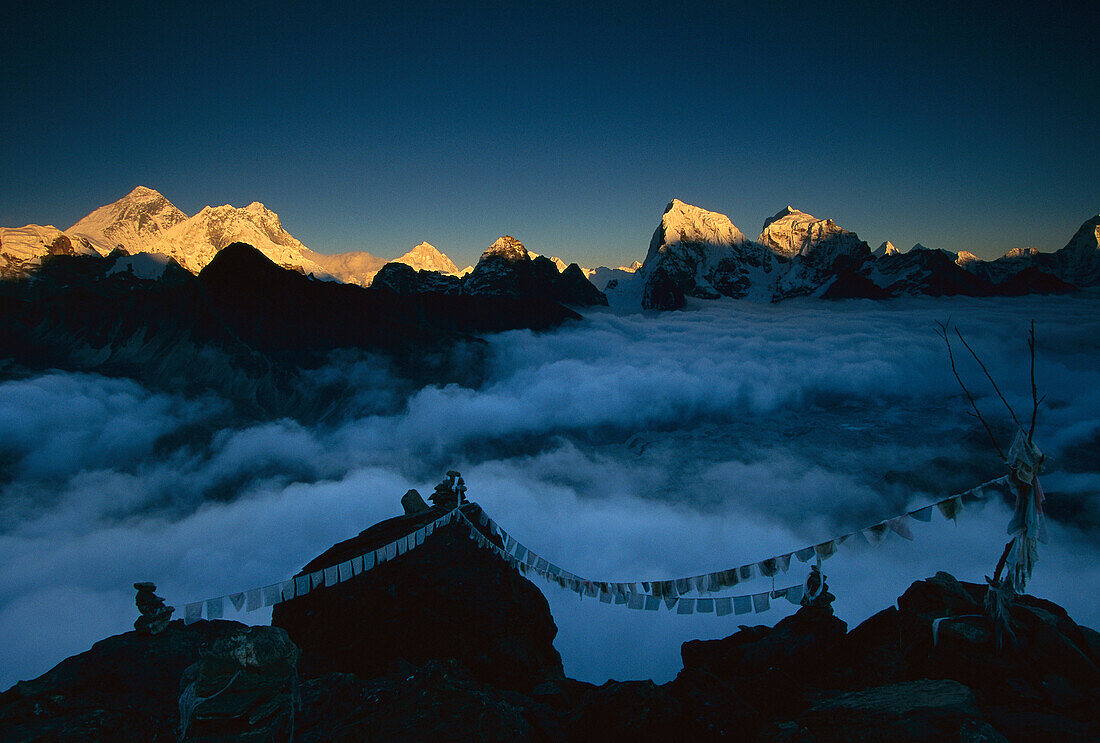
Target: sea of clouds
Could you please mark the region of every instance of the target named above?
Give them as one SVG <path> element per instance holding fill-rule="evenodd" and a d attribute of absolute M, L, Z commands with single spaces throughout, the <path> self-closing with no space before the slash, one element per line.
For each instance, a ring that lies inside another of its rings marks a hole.
<path fill-rule="evenodd" d="M 400 512 L 399 498 L 410 487 L 428 495 L 447 469 L 460 469 L 475 499 L 511 534 L 567 570 L 596 579 L 641 580 L 699 574 L 769 557 L 863 527 L 1004 474 L 1002 465 L 953 378 L 935 322 L 950 319 L 978 351 L 1026 427 L 1032 409 L 1026 327 L 1035 319 L 1038 385 L 1045 399 L 1035 437 L 1052 462 L 1043 480 L 1050 498 L 1050 543 L 1044 546 L 1030 590 L 1064 605 L 1079 622 L 1100 627 L 1100 502 L 1100 293 L 1051 298 L 793 302 L 770 306 L 728 301 L 694 303 L 686 311 L 653 316 L 599 310 L 552 333 L 511 332 L 493 336 L 487 372 L 477 389 L 454 385 L 411 388 L 374 357 L 344 354 L 303 376 L 303 385 L 349 384 L 344 408 L 318 425 L 291 420 L 242 420 L 216 395 L 182 398 L 124 379 L 58 371 L 0 383 L 0 689 L 37 674 L 106 636 L 128 630 L 136 616 L 131 583 L 150 579 L 173 606 L 283 580 L 328 546 Z M 567 674 L 581 679 L 672 678 L 680 668 L 680 642 L 728 635 L 742 623 L 773 623 L 796 609 L 780 600 L 767 614 L 734 617 L 637 612 L 567 593 L 535 580 L 549 598 Z M 893 537 L 877 548 L 845 546 L 825 564 L 838 615 L 852 625 L 893 603 L 911 582 L 943 569 L 972 582 L 991 572 L 1005 542 L 1009 506 L 995 501 L 964 511 L 958 522 L 914 523 L 915 542 Z M 1005 447 L 1013 428 L 1007 412 L 961 344 L 954 343 L 960 371 Z M 802 582 L 807 567 L 796 562 L 776 587 Z M 238 616 L 251 624 L 270 621 L 269 611 Z M 772 582 L 760 578 L 743 589 L 764 591 Z"/>

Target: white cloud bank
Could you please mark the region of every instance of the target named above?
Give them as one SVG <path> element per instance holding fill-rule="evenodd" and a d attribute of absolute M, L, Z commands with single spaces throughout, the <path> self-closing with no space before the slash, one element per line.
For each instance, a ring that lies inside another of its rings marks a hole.
<path fill-rule="evenodd" d="M 398 401 L 384 367 L 368 359 L 342 357 L 312 376 L 320 383 L 345 378 L 353 386 L 342 420 L 311 427 L 289 420 L 235 424 L 217 398 L 187 399 L 150 391 L 130 381 L 58 372 L 0 384 L 0 631 L 0 689 L 33 676 L 106 635 L 127 630 L 136 616 L 131 582 L 152 579 L 172 605 L 284 579 L 326 547 L 400 511 L 398 500 L 409 486 L 427 493 L 447 468 L 461 469 L 475 498 L 507 529 L 541 553 L 579 574 L 621 580 L 694 574 L 757 560 L 851 530 L 1001 474 L 997 458 L 958 392 L 933 324 L 950 316 L 981 354 L 1017 412 L 1030 413 L 1026 325 L 1034 317 L 1040 345 L 1038 380 L 1049 401 L 1039 417 L 1038 441 L 1053 461 L 1045 483 L 1056 522 L 1031 587 L 1062 605 L 1081 623 L 1100 625 L 1093 594 L 1100 583 L 1100 363 L 1100 294 L 1056 298 L 902 300 L 890 302 L 794 302 L 771 306 L 716 301 L 657 318 L 601 312 L 552 333 L 510 332 L 494 337 L 489 377 L 480 388 L 425 387 Z M 726 636 L 744 622 L 772 623 L 794 609 L 783 602 L 766 615 L 721 618 L 627 611 L 542 585 L 551 602 L 567 673 L 583 679 L 672 677 L 680 667 L 679 643 L 692 638 Z M 916 542 L 891 539 L 879 548 L 845 549 L 825 564 L 840 616 L 852 625 L 892 602 L 911 582 L 943 568 L 974 582 L 990 571 L 1005 540 L 1006 506 L 993 503 L 964 512 L 959 523 L 915 524 Z M 1005 439 L 1008 417 L 972 362 L 960 357 L 960 368 Z M 804 566 L 796 564 L 779 585 L 801 581 Z M 257 623 L 270 619 L 258 613 L 239 617 Z"/>

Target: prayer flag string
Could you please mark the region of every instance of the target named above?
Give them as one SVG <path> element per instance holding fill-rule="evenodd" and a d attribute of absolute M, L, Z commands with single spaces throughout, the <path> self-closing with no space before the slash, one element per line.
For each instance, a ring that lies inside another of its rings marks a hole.
<path fill-rule="evenodd" d="M 186 625 L 203 618 L 221 619 L 227 599 L 235 610 L 250 612 L 301 596 L 319 588 L 336 585 L 422 545 L 437 528 L 459 521 L 465 522 L 478 545 L 491 550 L 524 575 L 533 572 L 567 590 L 611 604 L 625 605 L 632 609 L 653 611 L 663 607 L 678 614 L 713 613 L 719 615 L 767 612 L 771 599 L 783 598 L 797 605 L 802 599 L 805 587 L 801 584 L 751 594 L 730 596 L 685 597 L 685 593 L 710 594 L 748 581 L 757 576 L 770 577 L 788 572 L 793 557 L 804 563 L 816 558 L 822 561 L 836 553 L 837 546 L 860 539 L 875 547 L 891 532 L 909 540 L 913 539 L 908 520 L 929 522 L 935 509 L 945 518 L 955 520 L 965 504 L 985 500 L 985 489 L 1007 486 L 1006 476 L 878 523 L 820 543 L 754 562 L 701 575 L 660 580 L 632 581 L 598 581 L 577 576 L 542 557 L 504 530 L 476 504 L 479 528 L 457 507 L 430 523 L 382 547 L 313 572 L 276 583 L 183 605 Z M 499 545 L 482 533 L 482 529 L 501 541 Z"/>

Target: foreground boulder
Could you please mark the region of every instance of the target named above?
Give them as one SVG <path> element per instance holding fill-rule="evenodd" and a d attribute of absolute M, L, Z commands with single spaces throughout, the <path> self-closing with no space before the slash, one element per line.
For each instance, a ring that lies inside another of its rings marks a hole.
<path fill-rule="evenodd" d="M 179 686 L 184 670 L 199 660 L 200 649 L 214 644 L 217 640 L 246 629 L 241 623 L 226 621 L 201 621 L 186 626 L 179 620 L 170 622 L 165 630 L 155 635 L 134 631 L 104 639 L 85 652 L 67 659 L 34 681 L 22 681 L 0 695 L 0 739 L 7 741 L 174 741 L 179 720 Z"/>
<path fill-rule="evenodd" d="M 456 660 L 430 662 L 410 672 L 366 680 L 351 674 L 337 673 L 305 681 L 301 689 L 303 706 L 295 728 L 295 743 L 325 743 L 336 740 L 353 740 L 359 742 L 403 741 L 523 743 L 561 740 L 562 728 L 553 709 L 521 694 L 478 682 Z"/>
<path fill-rule="evenodd" d="M 297 663 L 300 652 L 290 641 L 285 631 L 272 627 L 243 628 L 219 638 L 209 650 L 200 651 L 200 660 L 184 671 L 181 682 L 180 711 L 181 740 L 196 743 L 216 743 L 220 741 L 260 741 L 276 743 L 289 742 L 294 738 L 295 710 L 299 705 Z"/>
<path fill-rule="evenodd" d="M 438 528 L 419 547 L 338 584 L 277 605 L 271 623 L 286 630 L 302 651 L 301 670 L 305 678 L 335 672 L 351 673 L 367 679 L 434 661 L 457 660 L 477 681 L 526 692 L 544 680 L 563 678 L 561 658 L 552 645 L 557 630 L 542 592 L 494 554 L 476 547 L 464 522 Z M 435 506 L 426 511 L 381 522 L 356 537 L 336 545 L 305 566 L 302 576 L 379 548 L 439 518 L 446 510 Z M 476 524 L 479 507 L 470 503 L 462 508 Z"/>

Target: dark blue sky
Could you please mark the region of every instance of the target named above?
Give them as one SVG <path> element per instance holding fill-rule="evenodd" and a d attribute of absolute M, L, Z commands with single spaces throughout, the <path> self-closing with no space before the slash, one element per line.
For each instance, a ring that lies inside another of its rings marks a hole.
<path fill-rule="evenodd" d="M 34 4 L 34 10 L 1 15 L 0 82 L 5 108 L 0 120 L 0 226 L 50 222 L 62 228 L 140 184 L 156 188 L 188 214 L 207 204 L 262 202 L 279 213 L 289 232 L 323 253 L 361 248 L 389 258 L 426 238 L 464 265 L 500 234 L 512 233 L 533 250 L 595 266 L 642 258 L 664 205 L 673 197 L 725 213 L 752 238 L 764 219 L 788 203 L 856 231 L 873 246 L 888 238 L 904 249 L 916 243 L 991 256 L 1020 245 L 1056 250 L 1100 205 L 1100 64 L 1095 35 L 1100 13 L 1087 5 L 1001 6 L 994 12 L 985 4 L 770 4 L 754 9 L 642 3 L 620 6 L 513 3 L 450 7 L 393 3 L 365 8 L 264 4 L 173 7 Z"/>

